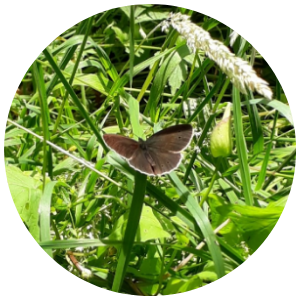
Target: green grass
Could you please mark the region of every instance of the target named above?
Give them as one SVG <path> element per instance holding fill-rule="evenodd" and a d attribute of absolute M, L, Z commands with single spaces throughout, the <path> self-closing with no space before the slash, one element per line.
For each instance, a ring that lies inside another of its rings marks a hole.
<path fill-rule="evenodd" d="M 85 20 L 63 33 L 42 52 L 26 73 L 13 100 L 9 114 L 5 139 L 5 159 L 9 187 L 17 209 L 29 231 L 46 252 L 58 263 L 78 276 L 100 287 L 118 292 L 137 295 L 163 295 L 180 293 L 204 286 L 234 270 L 258 249 L 276 224 L 284 207 L 291 188 L 295 169 L 296 145 L 292 117 L 280 84 L 265 62 L 253 49 L 251 45 L 241 38 L 233 47 L 233 51 L 260 68 L 262 76 L 268 74 L 266 79 L 275 93 L 274 100 L 268 101 L 255 94 L 242 95 L 230 82 L 217 66 L 200 51 L 191 54 L 184 40 L 173 30 L 163 34 L 157 25 L 169 15 L 170 6 L 147 5 L 112 9 Z M 179 167 L 169 174 L 159 177 L 148 177 L 132 169 L 124 159 L 108 149 L 102 138 L 103 133 L 118 133 L 135 139 L 148 137 L 162 128 L 181 123 L 190 123 L 196 132 L 189 147 L 184 150 L 184 157 Z M 212 157 L 210 150 L 210 133 L 221 119 L 227 103 L 232 103 L 233 154 L 223 159 Z M 226 43 L 230 32 L 226 26 L 213 19 L 192 11 L 177 9 L 191 16 L 193 21 L 210 32 L 213 37 Z M 81 265 L 92 273 L 88 274 L 70 261 L 73 254 Z M 193 258 L 180 264 L 191 253 Z"/>

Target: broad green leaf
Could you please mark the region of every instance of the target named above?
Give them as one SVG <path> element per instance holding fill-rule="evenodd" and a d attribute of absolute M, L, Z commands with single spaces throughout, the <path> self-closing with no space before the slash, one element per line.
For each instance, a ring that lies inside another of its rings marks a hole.
<path fill-rule="evenodd" d="M 210 206 L 212 210 L 212 223 L 216 227 L 228 218 L 232 221 L 224 228 L 220 232 L 231 246 L 238 247 L 237 242 L 248 244 L 250 254 L 256 251 L 268 236 L 276 224 L 283 210 L 282 206 L 272 206 L 264 208 L 255 207 L 244 205 L 235 205 L 222 203 L 219 199 L 210 199 Z M 238 235 L 240 239 L 236 239 Z"/>
<path fill-rule="evenodd" d="M 31 233 L 35 240 L 39 241 L 39 234 L 40 230 L 38 222 L 39 220 L 38 208 L 42 193 L 39 187 L 42 184 L 41 181 L 35 179 L 30 176 L 24 174 L 21 170 L 16 167 L 12 166 L 6 166 L 6 171 L 7 179 L 11 194 L 19 214 Z"/>
<path fill-rule="evenodd" d="M 170 295 L 175 294 L 182 293 L 199 288 L 203 285 L 203 283 L 198 273 L 195 275 L 191 277 L 193 278 L 186 280 L 188 279 L 171 278 L 168 282 L 166 287 L 163 291 L 163 295 Z"/>
<path fill-rule="evenodd" d="M 160 223 L 154 215 L 151 208 L 147 206 L 144 206 L 142 212 L 140 221 L 135 239 L 135 241 L 145 242 L 145 241 L 162 238 L 166 238 L 170 237 L 170 233 L 166 232 L 163 228 Z M 109 236 L 109 240 L 122 240 L 123 238 L 126 225 L 129 220 L 127 220 L 129 212 L 127 212 L 119 218 L 114 226 L 113 231 Z"/>

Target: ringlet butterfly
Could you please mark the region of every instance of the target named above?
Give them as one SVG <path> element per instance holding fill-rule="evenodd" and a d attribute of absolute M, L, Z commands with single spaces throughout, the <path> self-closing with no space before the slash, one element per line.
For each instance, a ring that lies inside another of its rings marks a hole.
<path fill-rule="evenodd" d="M 115 134 L 104 134 L 103 137 L 107 146 L 126 159 L 131 167 L 140 172 L 152 176 L 161 175 L 166 174 L 177 168 L 181 161 L 182 157 L 181 151 L 185 149 L 189 144 L 193 135 L 193 127 L 189 124 L 182 124 L 169 127 L 158 132 L 153 135 L 145 141 L 139 138 L 139 142 L 127 137 Z"/>

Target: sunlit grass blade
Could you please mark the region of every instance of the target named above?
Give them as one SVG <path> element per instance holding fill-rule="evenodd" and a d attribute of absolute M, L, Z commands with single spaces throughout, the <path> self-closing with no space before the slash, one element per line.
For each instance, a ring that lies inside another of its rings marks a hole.
<path fill-rule="evenodd" d="M 234 86 L 233 91 L 233 111 L 234 125 L 236 141 L 236 146 L 239 159 L 239 167 L 243 188 L 243 192 L 245 199 L 246 204 L 251 206 L 254 204 L 252 192 L 251 185 L 250 171 L 248 163 L 248 158 L 246 144 L 244 136 L 242 119 L 242 115 L 240 99 L 240 93 Z"/>
<path fill-rule="evenodd" d="M 253 153 L 254 155 L 259 153 L 263 151 L 264 147 L 264 143 L 263 130 L 257 108 L 255 104 L 254 105 L 250 105 L 248 99 L 246 100 L 249 117 L 253 139 Z"/>
<path fill-rule="evenodd" d="M 44 185 L 45 183 L 46 169 L 48 172 L 51 179 L 53 174 L 52 155 L 52 151 L 50 147 L 46 144 L 46 140 L 50 141 L 50 133 L 49 131 L 50 119 L 47 100 L 45 84 L 43 76 L 43 70 L 41 66 L 35 61 L 32 66 L 35 81 L 39 94 L 39 98 L 41 109 L 42 124 L 44 140 L 43 141 L 43 148 L 44 154 L 43 167 Z"/>
<path fill-rule="evenodd" d="M 158 115 L 159 100 L 161 99 L 161 95 L 170 76 L 171 76 L 175 69 L 185 56 L 189 55 L 189 52 L 185 45 L 184 45 L 169 55 L 164 61 L 157 71 L 151 88 L 148 102 L 145 111 L 150 110 L 150 116 L 152 121 L 155 122 Z"/>
<path fill-rule="evenodd" d="M 209 93 L 201 103 L 195 110 L 194 112 L 189 118 L 187 122 L 187 123 L 191 123 L 197 116 L 204 107 L 211 99 L 217 92 L 219 90 L 223 83 L 223 76 L 220 75 L 218 78 L 218 80 L 214 86 Z"/>
<path fill-rule="evenodd" d="M 128 95 L 127 99 L 129 107 L 129 115 L 130 121 L 132 128 L 133 133 L 136 139 L 138 137 L 145 139 L 143 131 L 139 121 L 139 114 L 140 110 L 139 107 L 139 102 L 135 99 L 132 96 Z"/>
<path fill-rule="evenodd" d="M 64 70 L 71 59 L 72 59 L 75 52 L 79 44 L 75 44 L 68 49 L 67 50 L 62 59 L 59 65 L 60 70 Z M 58 78 L 57 74 L 55 74 L 50 81 L 47 87 L 47 91 L 46 92 L 48 96 L 49 96 L 57 82 Z M 83 21 L 78 27 L 76 31 L 79 34 L 81 34 L 85 26 L 86 21 Z"/>
<path fill-rule="evenodd" d="M 135 54 L 135 45 L 134 36 L 135 24 L 135 20 L 134 16 L 135 6 L 133 5 L 131 6 L 130 7 L 130 22 L 129 39 L 130 57 L 129 59 L 130 63 L 129 67 L 130 77 L 130 88 L 132 88 L 133 75 L 133 71 Z"/>
<path fill-rule="evenodd" d="M 69 83 L 71 87 L 73 83 L 73 81 L 78 70 L 79 63 L 80 63 L 83 52 L 85 48 L 88 37 L 92 26 L 93 18 L 93 16 L 86 21 L 86 31 L 76 60 L 73 68 L 72 73 L 69 79 Z M 68 91 L 67 91 L 64 96 L 62 103 L 59 110 L 58 116 L 56 119 L 55 124 L 53 129 L 53 133 L 56 133 L 57 128 L 60 123 L 62 115 L 63 109 L 64 111 L 65 104 L 67 100 L 69 95 Z M 72 112 L 68 109 L 71 119 L 73 119 Z M 75 128 L 74 130 L 74 134 L 78 134 L 78 133 Z"/>
<path fill-rule="evenodd" d="M 53 189 L 57 182 L 55 181 L 51 181 L 46 184 L 41 198 L 39 207 L 40 217 L 40 241 L 42 242 L 49 241 L 51 240 L 50 227 L 50 219 L 51 201 Z M 52 258 L 52 253 L 51 249 L 47 249 L 46 251 Z"/>
<path fill-rule="evenodd" d="M 135 178 L 135 186 L 131 205 L 122 245 L 121 252 L 119 256 L 116 271 L 112 288 L 112 291 L 119 292 L 123 282 L 125 276 L 130 254 L 134 241 L 138 227 L 143 205 L 145 192 L 146 190 L 147 176 L 136 171 Z"/>
<path fill-rule="evenodd" d="M 194 218 L 202 233 L 205 238 L 206 242 L 215 265 L 216 272 L 219 278 L 223 277 L 225 275 L 225 271 L 223 258 L 218 244 L 216 236 L 214 233 L 208 218 L 207 216 L 201 208 L 196 200 L 190 193 L 188 189 L 182 183 L 173 171 L 169 176 L 177 190 L 179 195 Z"/>
<path fill-rule="evenodd" d="M 273 141 L 275 134 L 277 120 L 278 116 L 278 112 L 276 112 L 274 117 L 273 126 L 271 134 L 271 139 L 267 146 L 266 145 L 266 149 L 263 162 L 259 174 L 255 188 L 256 191 L 260 190 L 264 182 L 265 182 L 268 164 L 270 157 L 270 153 L 273 146 Z"/>
<path fill-rule="evenodd" d="M 58 240 L 39 242 L 40 246 L 44 249 L 50 249 L 48 248 L 55 249 L 67 249 L 81 247 L 85 248 L 92 247 L 98 247 L 110 245 L 118 245 L 122 243 L 121 241 L 113 241 L 107 240 L 101 239 L 103 240 L 97 239 L 71 239 L 67 240 Z"/>

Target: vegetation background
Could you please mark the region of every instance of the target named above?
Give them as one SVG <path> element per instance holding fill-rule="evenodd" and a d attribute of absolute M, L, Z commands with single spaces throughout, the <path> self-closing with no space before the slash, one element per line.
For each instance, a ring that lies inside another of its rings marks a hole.
<path fill-rule="evenodd" d="M 174 31 L 167 36 L 158 29 L 137 49 L 142 40 L 141 30 L 148 33 L 175 8 L 148 5 L 137 7 L 133 19 L 129 8 L 117 9 L 102 13 L 71 28 L 52 43 L 27 72 L 12 105 L 9 118 L 62 148 L 52 152 L 50 147 L 31 134 L 8 122 L 5 146 L 8 179 L 12 195 L 21 216 L 31 233 L 56 261 L 79 276 L 87 275 L 91 282 L 99 286 L 132 294 L 174 294 L 202 286 L 233 270 L 256 250 L 272 229 L 279 217 L 289 193 L 293 177 L 295 157 L 295 138 L 290 115 L 283 92 L 276 78 L 259 54 L 255 54 L 255 65 L 262 77 L 270 82 L 278 102 L 269 103 L 256 97 L 256 101 L 243 96 L 241 114 L 233 113 L 235 130 L 243 133 L 235 137 L 233 154 L 225 159 L 213 159 L 210 154 L 210 133 L 217 120 L 221 118 L 224 106 L 229 102 L 239 105 L 239 95 L 233 92 L 224 75 L 203 53 L 192 54 Z M 146 190 L 135 182 L 145 183 L 145 179 L 134 173 L 126 163 L 113 154 L 107 155 L 99 133 L 102 128 L 107 132 L 140 135 L 142 129 L 148 137 L 156 129 L 187 120 L 202 136 L 196 136 L 179 170 L 165 177 L 147 179 Z M 140 233 L 131 250 L 120 257 L 122 236 L 130 231 L 127 213 L 133 201 L 143 198 L 138 192 L 146 192 L 139 228 Z M 213 37 L 228 43 L 230 30 L 216 20 L 181 9 L 181 13 L 192 14 L 193 21 L 210 32 Z M 85 161 L 93 162 L 102 175 L 99 175 L 70 158 L 60 149 L 66 149 Z M 253 54 L 253 47 L 242 40 L 232 50 L 236 52 L 243 46 L 245 60 Z M 129 263 L 125 283 L 121 286 L 124 274 L 113 277 L 118 267 Z M 179 270 L 173 269 L 190 253 L 196 255 Z M 185 112 L 182 103 L 196 103 L 195 113 Z M 200 250 L 194 248 L 205 239 L 212 242 Z M 227 224 L 214 236 L 212 230 L 223 224 Z M 130 193 L 135 185 L 140 188 L 132 197 Z M 72 257 L 76 257 L 85 270 L 79 268 Z M 247 144 L 244 149 L 238 148 L 245 140 Z M 238 151 L 243 151 L 244 162 L 239 155 Z M 201 146 L 199 152 L 194 151 L 197 144 Z M 136 50 L 134 60 L 129 57 Z"/>

